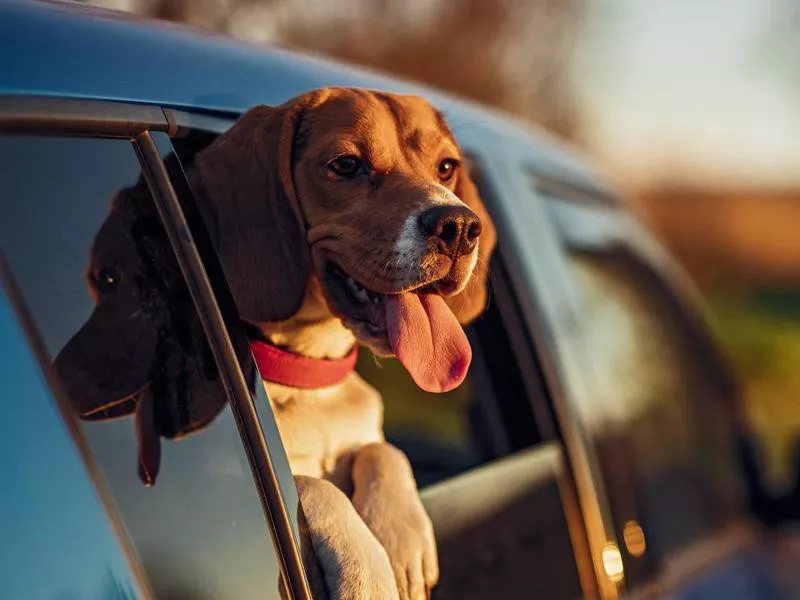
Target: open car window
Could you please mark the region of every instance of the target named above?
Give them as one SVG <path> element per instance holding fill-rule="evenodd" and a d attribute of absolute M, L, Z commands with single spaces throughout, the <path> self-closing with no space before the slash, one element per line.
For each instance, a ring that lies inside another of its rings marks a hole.
<path fill-rule="evenodd" d="M 402 449 L 410 459 L 420 488 L 519 450 L 530 447 L 542 440 L 542 428 L 534 416 L 530 394 L 524 386 L 509 338 L 507 317 L 491 299 L 486 311 L 467 331 L 473 350 L 473 366 L 463 384 L 453 391 L 443 394 L 425 393 L 413 381 L 408 373 L 396 359 L 378 358 L 365 349 L 361 349 L 357 366 L 358 373 L 380 392 L 384 403 L 384 429 L 387 439 Z M 198 152 L 209 145 L 225 127 L 224 121 L 207 122 L 196 115 L 180 113 L 183 121 L 199 127 L 182 129 L 172 143 L 185 170 L 190 169 Z M 482 197 L 491 194 L 480 174 L 480 165 L 475 154 L 470 154 L 467 165 Z M 493 261 L 490 287 L 502 286 L 497 279 L 504 277 L 499 259 Z M 546 403 L 543 388 L 539 388 L 537 402 Z"/>

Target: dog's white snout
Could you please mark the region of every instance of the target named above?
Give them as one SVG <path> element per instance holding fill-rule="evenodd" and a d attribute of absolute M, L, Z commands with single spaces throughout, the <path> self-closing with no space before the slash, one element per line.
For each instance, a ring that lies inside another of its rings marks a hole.
<path fill-rule="evenodd" d="M 463 288 L 477 263 L 478 255 L 478 237 L 481 231 L 481 224 L 479 219 L 452 191 L 438 184 L 430 190 L 425 199 L 405 219 L 396 238 L 392 260 L 400 272 L 406 272 L 411 279 L 417 277 L 418 270 L 428 258 L 429 248 L 431 239 L 437 242 L 443 254 L 450 255 L 453 259 L 468 258 L 469 264 L 464 270 L 467 275 L 458 287 Z"/>
<path fill-rule="evenodd" d="M 420 223 L 424 214 L 434 208 L 441 207 L 467 207 L 451 190 L 442 185 L 436 184 L 419 207 L 407 216 L 396 239 L 394 254 L 397 261 L 419 261 L 425 251 L 425 244 L 427 235 Z"/>

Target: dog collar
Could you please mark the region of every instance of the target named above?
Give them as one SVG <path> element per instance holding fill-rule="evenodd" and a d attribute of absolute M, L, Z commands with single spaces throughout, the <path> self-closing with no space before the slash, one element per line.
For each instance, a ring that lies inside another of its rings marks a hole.
<path fill-rule="evenodd" d="M 329 387 L 341 382 L 347 375 L 354 371 L 358 353 L 357 345 L 344 357 L 340 359 L 316 359 L 302 356 L 279 348 L 263 341 L 250 341 L 250 347 L 262 379 L 267 382 L 276 383 L 296 388 L 311 389 Z"/>

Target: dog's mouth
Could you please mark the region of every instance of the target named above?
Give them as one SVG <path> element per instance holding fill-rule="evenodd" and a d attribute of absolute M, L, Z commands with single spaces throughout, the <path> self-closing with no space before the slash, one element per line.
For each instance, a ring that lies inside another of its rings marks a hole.
<path fill-rule="evenodd" d="M 463 330 L 441 295 L 455 288 L 455 284 L 446 277 L 432 282 L 424 282 L 416 287 L 389 293 L 381 293 L 367 288 L 335 263 L 328 263 L 323 283 L 335 312 L 353 332 L 359 341 L 380 354 L 393 354 L 398 358 L 421 388 L 434 392 L 448 391 L 458 386 L 466 375 L 471 359 L 471 350 Z"/>
<path fill-rule="evenodd" d="M 375 341 L 386 341 L 388 334 L 385 307 L 387 295 L 373 291 L 363 286 L 336 264 L 329 262 L 326 272 L 325 284 L 328 292 L 342 318 L 351 326 L 356 325 L 361 327 Z"/>

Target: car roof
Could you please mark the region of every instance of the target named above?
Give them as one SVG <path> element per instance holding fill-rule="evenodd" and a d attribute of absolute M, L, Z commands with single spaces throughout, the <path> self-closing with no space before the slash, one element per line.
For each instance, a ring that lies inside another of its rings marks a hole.
<path fill-rule="evenodd" d="M 449 120 L 465 123 L 483 135 L 506 142 L 514 140 L 532 157 L 538 169 L 608 194 L 608 188 L 596 172 L 561 140 L 522 121 L 422 85 L 318 57 L 268 46 L 251 44 L 203 30 L 70 2 L 6 0 L 0 10 L 0 89 L 0 94 L 86 98 L 131 102 L 202 111 L 239 114 L 255 104 L 277 104 L 309 90 L 324 86 L 345 86 L 375 88 L 398 93 L 411 93 L 423 96 L 445 113 Z"/>

